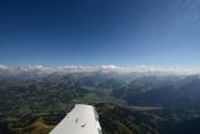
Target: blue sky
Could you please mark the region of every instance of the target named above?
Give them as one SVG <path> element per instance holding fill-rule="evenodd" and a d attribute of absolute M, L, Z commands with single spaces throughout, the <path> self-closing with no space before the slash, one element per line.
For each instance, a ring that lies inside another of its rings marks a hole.
<path fill-rule="evenodd" d="M 39 64 L 48 65 L 56 65 L 73 64 L 90 65 L 113 64 L 122 66 L 143 65 L 159 65 L 163 66 L 190 65 L 192 66 L 199 65 L 200 49 L 200 2 L 193 0 L 56 0 L 48 0 L 44 1 L 38 0 L 0 0 L 0 64 L 13 65 Z"/>

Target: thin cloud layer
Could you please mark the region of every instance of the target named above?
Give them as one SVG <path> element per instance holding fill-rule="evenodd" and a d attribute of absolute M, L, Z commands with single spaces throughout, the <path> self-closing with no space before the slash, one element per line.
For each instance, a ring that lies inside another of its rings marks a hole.
<path fill-rule="evenodd" d="M 37 65 L 17 66 L 12 66 L 0 65 L 0 73 L 42 73 L 46 74 L 57 73 L 67 73 L 86 72 L 110 72 L 127 73 L 131 73 L 135 72 L 140 73 L 147 73 L 162 74 L 160 73 L 169 74 L 179 74 L 183 75 L 200 74 L 200 68 L 196 67 L 185 68 L 181 67 L 166 67 L 152 66 L 140 65 L 142 66 L 124 67 L 113 65 L 99 65 L 93 66 L 73 65 L 67 65 L 54 67 L 48 66 Z"/>
<path fill-rule="evenodd" d="M 87 66 L 77 65 L 79 66 L 73 65 L 64 65 L 66 66 L 62 66 L 55 68 L 55 70 L 59 71 L 63 72 L 61 71 L 68 72 L 93 72 L 100 71 L 107 72 L 114 71 L 118 71 L 122 70 L 122 68 L 118 66 L 112 65 L 107 65 L 91 66 Z"/>
<path fill-rule="evenodd" d="M 8 69 L 8 67 L 4 65 L 0 65 L 0 70 L 4 70 Z"/>

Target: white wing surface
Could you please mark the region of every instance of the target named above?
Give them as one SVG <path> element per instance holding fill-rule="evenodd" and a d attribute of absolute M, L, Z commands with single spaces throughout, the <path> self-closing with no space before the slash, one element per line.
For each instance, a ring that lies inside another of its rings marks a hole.
<path fill-rule="evenodd" d="M 90 105 L 78 104 L 76 104 L 74 108 L 72 110 L 50 133 L 51 134 L 100 134 L 102 133 L 100 125 L 98 118 L 98 115 L 94 107 Z"/>

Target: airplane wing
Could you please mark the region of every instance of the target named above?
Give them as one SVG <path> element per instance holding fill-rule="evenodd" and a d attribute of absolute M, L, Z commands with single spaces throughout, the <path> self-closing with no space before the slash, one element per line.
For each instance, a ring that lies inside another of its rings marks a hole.
<path fill-rule="evenodd" d="M 78 104 L 77 103 L 70 113 L 68 113 L 66 117 L 48 134 L 102 134 L 101 128 L 100 125 L 98 118 L 99 118 L 97 113 L 94 107 L 90 105 Z"/>

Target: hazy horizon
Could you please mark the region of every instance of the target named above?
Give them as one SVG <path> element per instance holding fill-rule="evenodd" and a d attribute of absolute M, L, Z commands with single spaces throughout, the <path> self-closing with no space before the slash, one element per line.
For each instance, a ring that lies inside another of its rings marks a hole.
<path fill-rule="evenodd" d="M 0 65 L 0 73 L 21 73 L 25 72 L 29 73 L 45 73 L 49 74 L 59 72 L 64 74 L 67 73 L 86 72 L 107 72 L 130 73 L 153 73 L 153 75 L 167 74 L 168 75 L 199 75 L 200 73 L 200 68 L 196 66 L 190 66 L 186 67 L 180 66 L 151 66 L 145 65 L 131 66 L 127 66 L 107 65 L 59 65 L 55 66 L 45 65 Z"/>

